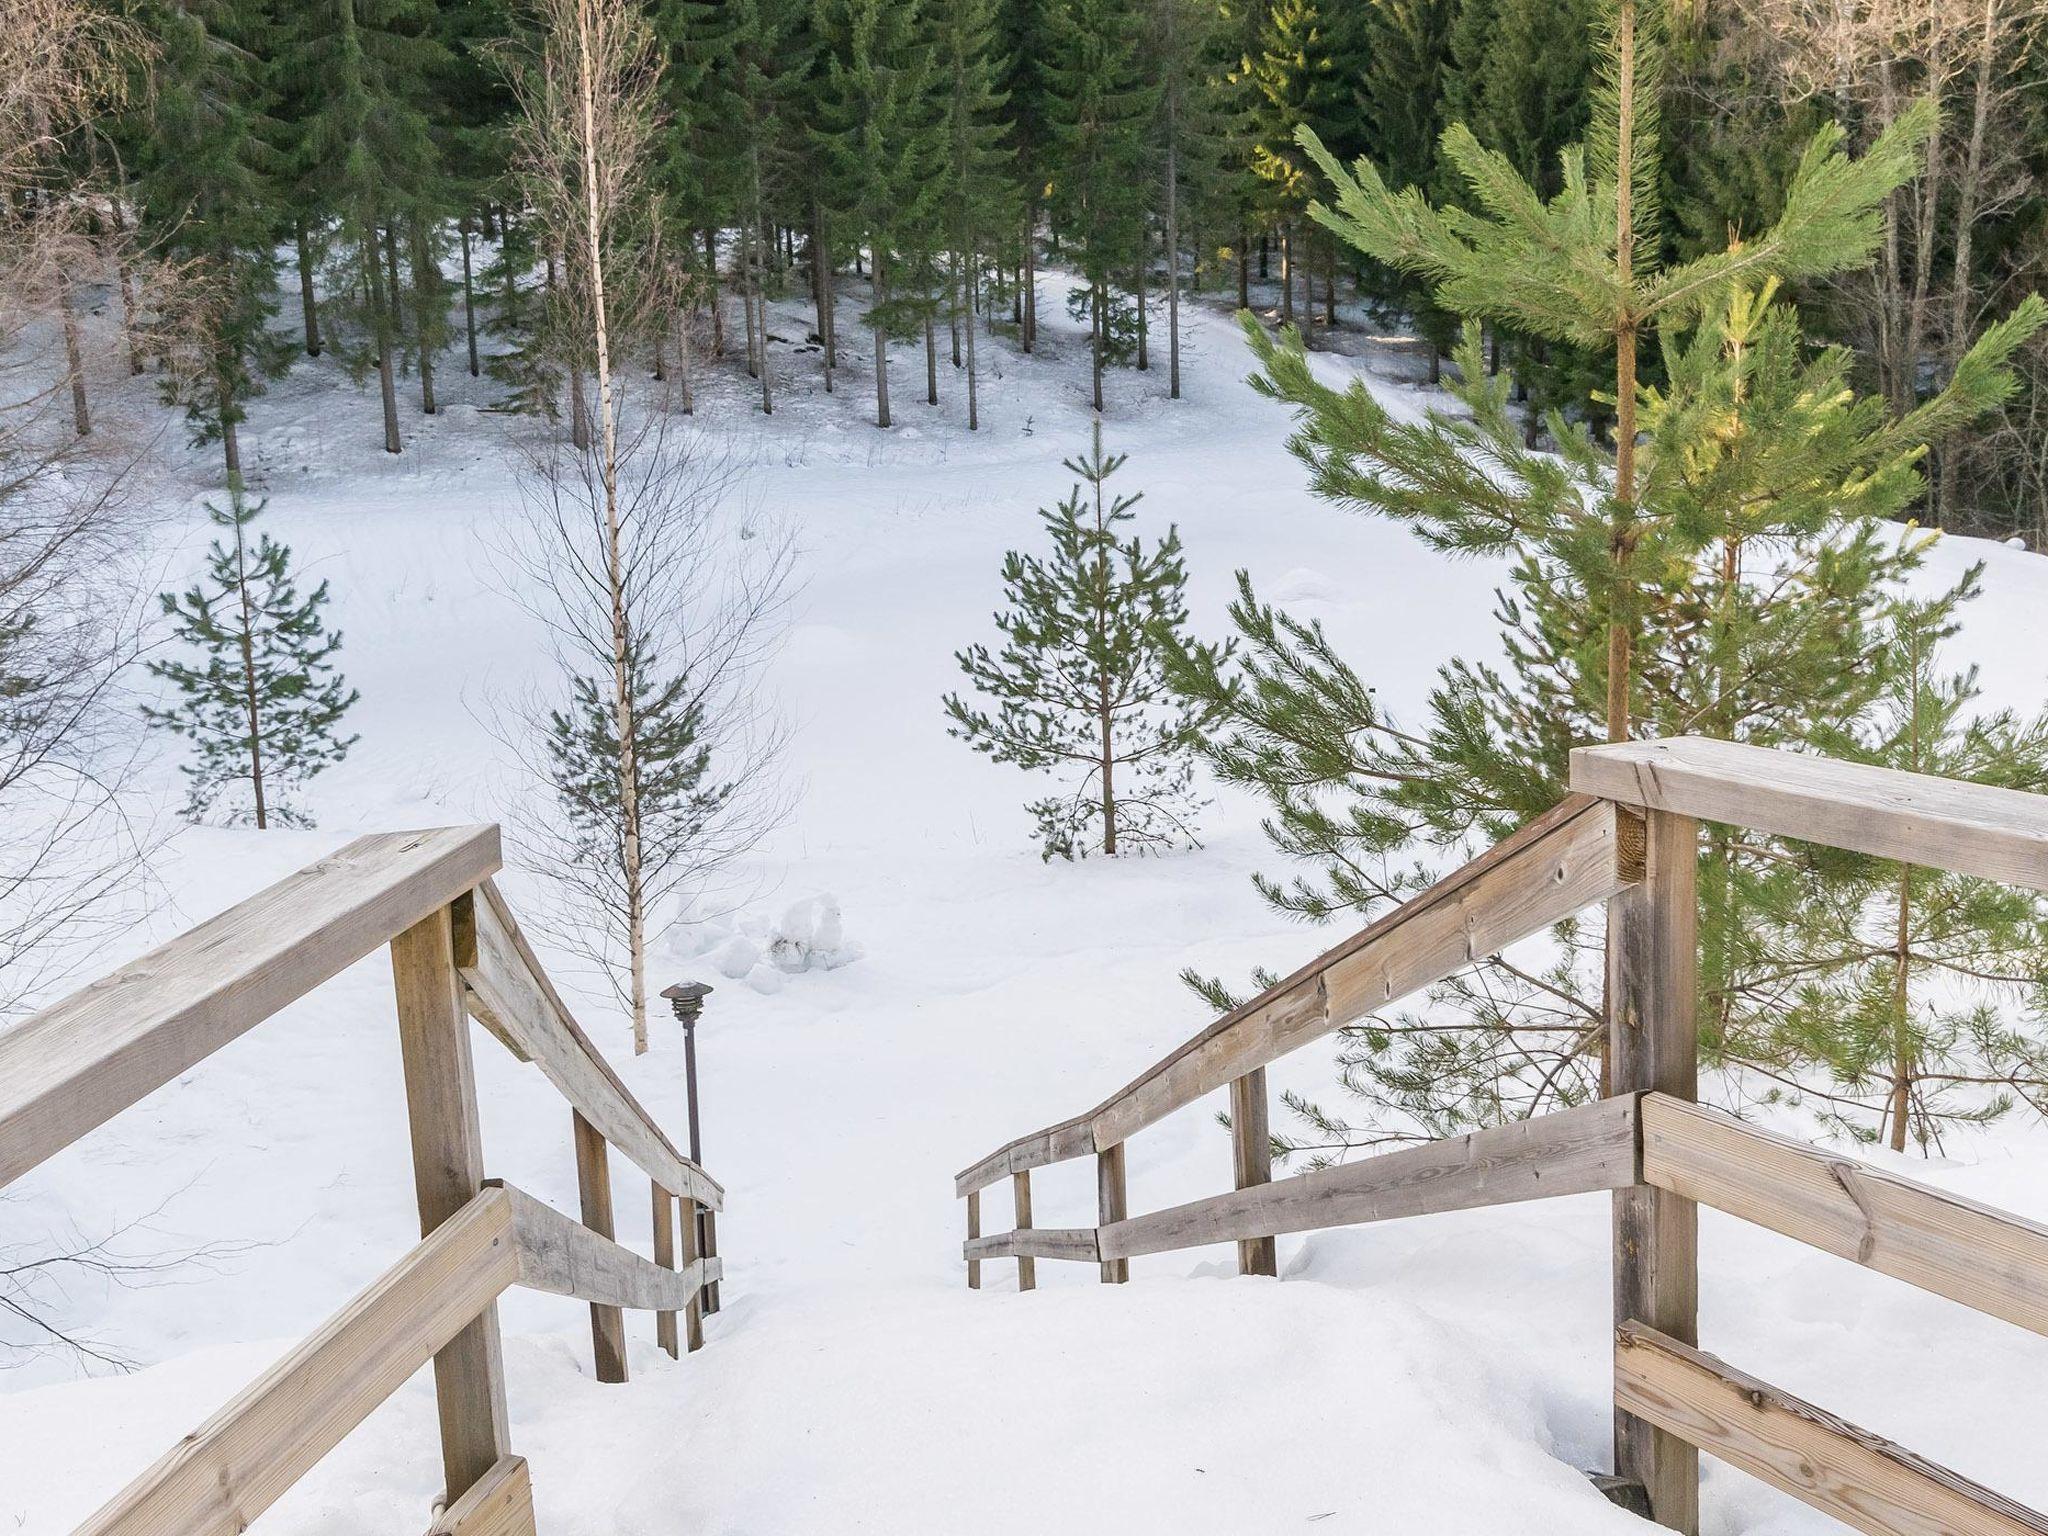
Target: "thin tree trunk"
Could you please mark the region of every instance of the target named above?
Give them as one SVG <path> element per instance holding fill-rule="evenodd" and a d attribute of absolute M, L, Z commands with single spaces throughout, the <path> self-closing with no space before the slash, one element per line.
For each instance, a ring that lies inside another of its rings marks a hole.
<path fill-rule="evenodd" d="M 740 238 L 741 254 L 741 280 L 740 284 L 745 330 L 748 374 L 756 379 L 760 378 L 759 347 L 755 322 L 756 318 L 753 297 L 753 268 L 745 253 L 750 238 L 743 232 Z"/>
<path fill-rule="evenodd" d="M 931 309 L 927 308 L 924 317 L 924 327 L 925 356 L 927 367 L 927 405 L 936 406 L 939 402 L 937 386 L 937 357 L 935 339 L 935 318 Z"/>
<path fill-rule="evenodd" d="M 692 416 L 694 411 L 692 325 L 689 309 L 685 308 L 678 312 L 678 320 L 676 331 L 680 362 L 680 384 L 684 413 Z"/>
<path fill-rule="evenodd" d="M 1091 334 L 1093 408 L 1099 415 L 1103 409 L 1103 394 L 1102 390 L 1103 364 L 1104 284 L 1098 281 L 1091 290 L 1092 323 Z"/>
<path fill-rule="evenodd" d="M 398 260 L 395 225 L 394 221 L 386 225 L 384 231 L 384 254 L 387 271 L 388 294 L 393 344 L 402 346 L 404 329 L 401 280 Z"/>
<path fill-rule="evenodd" d="M 969 431 L 978 430 L 978 407 L 976 349 L 974 310 L 978 289 L 978 259 L 970 253 L 968 295 L 970 308 L 965 333 L 968 415 Z"/>
<path fill-rule="evenodd" d="M 320 357 L 322 349 L 312 258 L 307 227 L 304 218 L 295 221 L 295 242 L 303 325 L 305 352 L 310 357 Z M 124 308 L 128 304 L 124 281 Z"/>
<path fill-rule="evenodd" d="M 1149 264 L 1149 254 L 1145 249 L 1146 242 L 1141 238 L 1139 259 L 1135 276 L 1135 294 L 1137 333 L 1136 369 L 1142 372 L 1149 372 L 1148 318 L 1146 301 L 1147 293 L 1147 268 Z"/>
<path fill-rule="evenodd" d="M 1169 131 L 1166 145 L 1165 223 L 1164 234 L 1167 267 L 1169 334 L 1169 397 L 1176 400 L 1181 397 L 1179 318 L 1180 284 L 1179 262 L 1180 246 L 1177 189 L 1177 131 Z M 1174 7 L 1168 6 L 1169 15 Z"/>
<path fill-rule="evenodd" d="M 1249 310 L 1251 306 L 1249 289 L 1250 283 L 1250 255 L 1248 231 L 1240 230 L 1236 266 L 1238 297 L 1238 309 Z"/>
<path fill-rule="evenodd" d="M 415 321 L 417 333 L 417 352 L 423 414 L 433 416 L 437 410 L 434 382 L 434 349 L 428 333 L 429 305 L 438 304 L 437 271 L 432 265 L 430 253 L 420 225 L 414 222 L 411 240 L 415 278 Z"/>
<path fill-rule="evenodd" d="M 238 521 L 235 527 L 236 578 L 241 620 L 238 638 L 242 672 L 243 693 L 255 823 L 257 830 L 266 830 L 268 824 L 261 743 L 262 739 L 253 639 L 255 618 L 249 586 L 244 526 Z"/>
<path fill-rule="evenodd" d="M 460 223 L 465 321 L 468 368 L 471 378 L 480 377 L 480 363 L 477 338 L 472 271 L 471 236 L 468 217 L 465 213 Z"/>
<path fill-rule="evenodd" d="M 717 231 L 707 227 L 703 232 L 708 290 L 707 302 L 712 322 L 713 357 L 723 357 L 725 352 L 725 329 L 718 273 Z"/>
<path fill-rule="evenodd" d="M 396 455 L 402 451 L 397 412 L 393 354 L 394 348 L 392 315 L 383 287 L 380 262 L 376 253 L 375 236 L 373 231 L 365 235 L 363 255 L 376 348 L 386 452 Z"/>
<path fill-rule="evenodd" d="M 1956 229 L 1947 341 L 1952 367 L 1968 349 L 1973 289 L 1974 230 L 1983 179 L 1983 164 L 1995 72 L 1999 0 L 1984 0 L 1980 39 L 1974 72 L 1972 121 L 1960 183 L 1957 190 Z M 1954 526 L 1960 482 L 1961 458 L 1954 438 L 1938 448 L 1939 458 L 1935 505 L 1935 524 L 1945 528 Z"/>
<path fill-rule="evenodd" d="M 1035 204 L 1027 204 L 1023 232 L 1023 276 L 1022 280 L 1023 320 L 1022 349 L 1028 353 L 1035 350 L 1036 334 L 1036 278 L 1034 229 L 1036 213 Z"/>
<path fill-rule="evenodd" d="M 92 428 L 79 326 L 72 300 L 72 285 L 68 276 L 60 276 L 58 285 L 68 380 L 72 406 L 74 430 L 77 437 L 84 438 L 91 434 Z"/>
<path fill-rule="evenodd" d="M 877 427 L 887 429 L 891 424 L 888 389 L 888 366 L 887 337 L 882 327 L 876 326 L 874 330 L 877 414 Z M 884 299 L 882 258 L 877 247 L 874 263 L 874 293 L 878 306 Z"/>
<path fill-rule="evenodd" d="M 136 305 L 132 267 L 127 252 L 126 233 L 127 227 L 120 197 L 115 195 L 109 198 L 110 215 L 119 240 L 120 255 L 117 264 L 119 288 L 122 311 L 123 336 L 128 356 L 131 376 L 140 376 L 145 370 L 136 327 Z"/>
<path fill-rule="evenodd" d="M 1281 324 L 1292 324 L 1294 319 L 1292 261 L 1293 257 L 1291 225 L 1282 225 L 1279 236 L 1280 248 Z M 1262 251 L 1262 277 L 1265 275 Z"/>

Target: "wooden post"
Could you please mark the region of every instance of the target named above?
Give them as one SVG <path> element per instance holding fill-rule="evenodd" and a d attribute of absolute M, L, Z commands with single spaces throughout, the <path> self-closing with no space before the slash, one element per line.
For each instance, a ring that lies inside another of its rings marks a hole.
<path fill-rule="evenodd" d="M 572 1112 L 582 1220 L 584 1225 L 609 1240 L 615 1235 L 607 1145 L 601 1133 L 577 1111 Z M 628 1379 L 623 1315 L 619 1307 L 594 1303 L 590 1306 L 596 1379 L 602 1382 L 623 1383 Z"/>
<path fill-rule="evenodd" d="M 966 1199 L 967 1238 L 971 1240 L 981 1236 L 980 1209 L 980 1190 L 968 1192 Z M 981 1281 L 981 1265 L 979 1259 L 968 1259 L 967 1264 L 967 1284 L 969 1289 L 979 1289 Z"/>
<path fill-rule="evenodd" d="M 675 1269 L 675 1196 L 658 1184 L 651 1182 L 652 1198 L 652 1242 L 654 1262 L 670 1269 Z M 679 1357 L 677 1314 L 672 1311 L 661 1311 L 656 1314 L 657 1343 L 673 1358 Z"/>
<path fill-rule="evenodd" d="M 481 1190 L 484 1173 L 468 1023 L 454 958 L 451 913 L 444 907 L 396 937 L 390 945 L 416 1190 L 423 1237 L 456 1215 Z M 447 1500 L 453 1504 L 485 1477 L 510 1450 L 498 1313 L 493 1303 L 433 1358 Z"/>
<path fill-rule="evenodd" d="M 1124 1143 L 1118 1143 L 1097 1154 L 1098 1223 L 1104 1225 L 1123 1220 L 1127 1215 L 1126 1165 Z M 1104 1283 L 1125 1283 L 1129 1277 L 1128 1260 L 1120 1258 L 1101 1262 L 1101 1278 Z"/>
<path fill-rule="evenodd" d="M 701 1228 L 698 1220 L 699 1212 L 696 1202 L 685 1195 L 682 1202 L 682 1218 L 679 1225 L 682 1264 L 686 1268 L 703 1256 L 701 1246 Z M 685 1346 L 692 1352 L 702 1348 L 704 1342 L 703 1325 L 705 1286 L 689 1302 L 684 1315 Z"/>
<path fill-rule="evenodd" d="M 1691 818 L 1652 810 L 1642 820 L 1643 879 L 1610 902 L 1607 991 L 1609 1021 L 1607 1076 L 1613 1095 L 1653 1090 L 1692 1102 L 1697 1091 L 1697 823 Z M 1653 1186 L 1639 1185 L 1613 1194 L 1615 1322 L 1639 1322 L 1687 1345 L 1697 1345 L 1697 1212 L 1693 1202 Z M 1614 1418 L 1615 1474 L 1643 1484 L 1656 1522 L 1691 1536 L 1698 1531 L 1698 1452 L 1691 1444 L 1616 1406 Z M 1624 854 L 1634 822 L 1623 819 Z"/>
<path fill-rule="evenodd" d="M 1021 1231 L 1032 1227 L 1032 1213 L 1030 1175 L 1028 1170 L 1011 1175 L 1014 1210 L 1014 1227 Z M 1035 1289 L 1035 1258 L 1020 1255 L 1017 1260 L 1018 1288 L 1021 1292 Z"/>
<path fill-rule="evenodd" d="M 1239 1190 L 1271 1182 L 1271 1143 L 1265 1069 L 1261 1065 L 1230 1083 L 1230 1110 L 1236 1186 Z M 1277 1250 L 1274 1236 L 1238 1240 L 1240 1275 L 1277 1276 Z"/>
<path fill-rule="evenodd" d="M 700 1225 L 700 1248 L 702 1257 L 716 1257 L 718 1253 L 716 1223 L 717 1213 L 707 1207 L 700 1207 L 698 1213 Z M 720 1309 L 720 1283 L 712 1280 L 702 1288 L 701 1311 L 703 1315 L 715 1315 Z"/>

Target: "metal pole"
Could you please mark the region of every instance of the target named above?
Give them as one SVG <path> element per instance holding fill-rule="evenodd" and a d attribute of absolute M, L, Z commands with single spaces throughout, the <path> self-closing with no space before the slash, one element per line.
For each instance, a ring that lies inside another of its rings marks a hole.
<path fill-rule="evenodd" d="M 704 999 L 713 989 L 708 983 L 686 982 L 664 989 L 662 996 L 670 1000 L 676 1017 L 683 1026 L 685 1037 L 685 1064 L 689 1151 L 690 1161 L 702 1167 L 702 1154 L 694 1031 L 703 1008 Z M 717 1253 L 715 1212 L 691 1202 L 691 1210 L 698 1232 L 698 1251 L 701 1257 L 714 1257 Z M 701 1313 L 708 1316 L 719 1311 L 719 1287 L 715 1281 L 704 1286 L 701 1301 Z"/>

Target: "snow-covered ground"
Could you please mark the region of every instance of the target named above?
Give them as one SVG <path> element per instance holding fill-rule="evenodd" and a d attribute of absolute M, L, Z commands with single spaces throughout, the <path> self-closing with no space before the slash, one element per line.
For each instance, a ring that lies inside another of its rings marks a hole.
<path fill-rule="evenodd" d="M 707 1164 L 727 1186 L 725 1304 L 701 1353 L 670 1363 L 636 1317 L 630 1385 L 595 1384 L 582 1306 L 519 1292 L 504 1305 L 514 1447 L 531 1459 L 542 1528 L 552 1536 L 1089 1530 L 1548 1533 L 1628 1529 L 1575 1469 L 1605 1465 L 1608 1419 L 1607 1202 L 1591 1197 L 1281 1240 L 1282 1282 L 1237 1279 L 1228 1248 L 1137 1261 L 1129 1287 L 1101 1287 L 1092 1268 L 1041 1261 L 1039 1291 L 1017 1296 L 1008 1263 L 964 1290 L 952 1173 L 999 1143 L 1087 1106 L 1206 1021 L 1175 973 L 1291 966 L 1331 940 L 1264 911 L 1245 877 L 1266 864 L 1254 806 L 1226 794 L 1205 818 L 1206 848 L 1159 860 L 1043 865 L 1029 841 L 1026 780 L 947 739 L 937 700 L 956 680 L 952 649 L 988 634 L 1002 550 L 1037 540 L 1033 508 L 1061 493 L 1088 426 L 1083 344 L 1063 325 L 1034 359 L 985 341 L 984 431 L 968 435 L 949 367 L 941 409 L 923 405 L 921 358 L 898 354 L 896 431 L 873 429 L 864 367 L 824 397 L 806 358 L 785 358 L 774 423 L 746 411 L 743 376 L 706 390 L 699 419 L 739 435 L 758 461 L 749 492 L 798 536 L 803 587 L 771 681 L 789 721 L 799 809 L 757 863 L 759 915 L 830 893 L 860 957 L 765 993 L 718 975 L 701 1036 Z M 70 1286 L 62 1320 L 145 1366 L 85 1380 L 57 1356 L 0 1371 L 0 1531 L 65 1531 L 392 1261 L 416 1238 L 387 967 L 374 956 L 37 1171 L 0 1202 L 7 1241 L 144 1224 L 122 1241 L 139 1253 L 223 1246 L 160 1284 Z M 162 908 L 101 958 L 139 951 L 365 830 L 494 818 L 511 772 L 486 704 L 537 675 L 540 635 L 477 555 L 514 504 L 505 423 L 459 372 L 397 460 L 378 453 L 375 401 L 305 367 L 259 404 L 243 441 L 272 500 L 270 523 L 332 587 L 362 742 L 308 797 L 317 832 L 185 831 L 164 858 Z M 1399 531 L 1312 502 L 1283 446 L 1284 414 L 1243 387 L 1244 346 L 1217 311 L 1192 319 L 1183 402 L 1165 401 L 1163 373 L 1113 375 L 1107 433 L 1155 531 L 1175 520 L 1187 543 L 1197 623 L 1214 632 L 1239 565 L 1291 611 L 1320 618 L 1396 711 L 1413 706 L 1442 658 L 1487 647 L 1491 569 L 1433 557 Z M 1708 1212 L 1703 1218 L 1703 1344 L 1731 1360 L 2036 1507 L 2048 1506 L 2048 1342 Z M 323 1536 L 422 1529 L 440 1477 L 423 1374 L 266 1516 L 263 1530 Z M 1939 563 L 1991 562 L 1963 644 L 1998 701 L 2039 704 L 2048 560 L 1957 540 Z M 478 1037 L 490 1171 L 573 1209 L 568 1110 L 535 1073 Z M 1910 1170 L 1947 1188 L 2048 1220 L 2048 1135 L 2014 1125 Z M 1134 1211 L 1225 1188 L 1229 1145 L 1205 1105 L 1131 1143 Z M 681 1038 L 663 1019 L 651 1055 L 631 1059 L 622 1020 L 582 990 L 585 1021 L 664 1124 L 682 1126 Z M 1833 1528 L 1798 1504 L 1710 1463 L 1705 1529 L 1768 1536 Z M 1093 1220 L 1092 1169 L 1073 1163 L 1037 1175 L 1040 1224 Z M 616 1165 L 623 1237 L 644 1247 L 647 1216 L 640 1178 Z M 1397 345 L 1366 347 L 1389 398 L 1420 410 Z M 1276 1070 L 1276 1085 L 1327 1089 L 1328 1052 L 1314 1048 Z M 167 560 L 188 568 L 207 534 L 194 502 Z M 664 958 L 659 983 L 705 972 L 687 945 Z"/>

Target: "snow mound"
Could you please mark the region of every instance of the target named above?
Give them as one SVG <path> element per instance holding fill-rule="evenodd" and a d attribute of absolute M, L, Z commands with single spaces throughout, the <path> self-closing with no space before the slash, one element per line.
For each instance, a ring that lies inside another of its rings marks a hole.
<path fill-rule="evenodd" d="M 829 892 L 795 901 L 776 919 L 759 912 L 688 923 L 678 947 L 680 958 L 704 958 L 725 978 L 744 981 L 759 993 L 770 994 L 780 991 L 786 977 L 811 971 L 836 969 L 861 957 L 862 946 L 845 938 L 841 907 Z"/>

